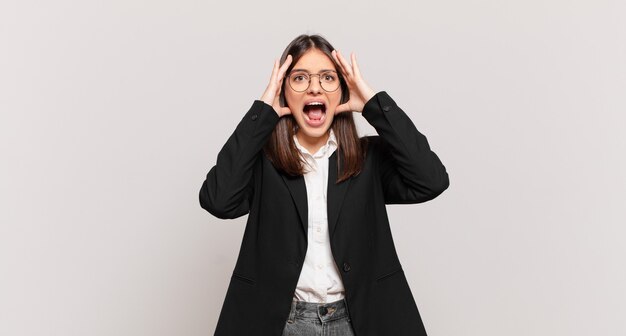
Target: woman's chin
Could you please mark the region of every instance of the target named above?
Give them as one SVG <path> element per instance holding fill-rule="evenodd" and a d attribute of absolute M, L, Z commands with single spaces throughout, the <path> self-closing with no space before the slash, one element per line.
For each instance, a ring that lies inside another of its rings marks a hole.
<path fill-rule="evenodd" d="M 308 127 L 310 126 L 300 127 L 299 131 L 304 133 L 306 136 L 315 138 L 323 136 L 327 131 L 328 131 L 329 127 L 323 125 L 315 128 Z"/>
<path fill-rule="evenodd" d="M 331 123 L 327 122 L 321 125 L 314 127 L 308 126 L 305 121 L 305 125 L 299 125 L 299 132 L 303 132 L 306 136 L 315 138 L 323 136 L 327 133 L 331 125 Z"/>

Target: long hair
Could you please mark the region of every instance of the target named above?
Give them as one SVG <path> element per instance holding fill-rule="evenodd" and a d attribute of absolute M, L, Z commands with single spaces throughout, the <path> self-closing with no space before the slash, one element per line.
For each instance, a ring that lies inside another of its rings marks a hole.
<path fill-rule="evenodd" d="M 344 112 L 335 115 L 331 127 L 337 140 L 337 183 L 359 174 L 365 158 L 367 143 L 359 138 L 354 121 L 352 113 Z M 301 157 L 293 139 L 299 128 L 293 116 L 289 114 L 281 117 L 263 149 L 267 157 L 277 169 L 290 176 L 299 176 L 304 174 L 304 163 Z M 302 34 L 295 38 L 285 49 L 280 59 L 280 66 L 284 63 L 288 54 L 292 55 L 292 62 L 286 72 L 288 74 L 305 52 L 314 48 L 326 54 L 333 63 L 337 72 L 341 73 L 338 66 L 332 56 L 333 47 L 326 39 L 319 35 L 310 35 Z M 341 105 L 349 100 L 349 91 L 344 77 L 339 75 L 341 91 Z M 281 106 L 288 106 L 284 94 L 287 80 L 283 80 L 279 99 Z"/>

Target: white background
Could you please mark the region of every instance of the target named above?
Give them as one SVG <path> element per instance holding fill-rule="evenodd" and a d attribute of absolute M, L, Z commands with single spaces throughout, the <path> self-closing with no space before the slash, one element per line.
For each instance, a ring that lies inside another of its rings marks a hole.
<path fill-rule="evenodd" d="M 274 61 L 293 38 L 302 33 L 323 35 L 345 55 L 355 51 L 365 80 L 377 91 L 387 91 L 427 138 L 449 172 L 451 187 L 435 200 L 417 205 L 394 205 L 387 207 L 398 252 L 429 336 L 589 336 L 626 335 L 626 174 L 626 47 L 625 2 L 620 0 L 428 1 L 207 2 L 203 1 L 45 1 L 3 0 L 0 11 L 0 334 L 9 336 L 212 335 L 236 259 L 247 216 L 234 220 L 218 220 L 199 206 L 198 191 L 217 154 L 255 99 L 261 98 Z M 373 130 L 361 115 L 355 114 L 362 134 Z"/>

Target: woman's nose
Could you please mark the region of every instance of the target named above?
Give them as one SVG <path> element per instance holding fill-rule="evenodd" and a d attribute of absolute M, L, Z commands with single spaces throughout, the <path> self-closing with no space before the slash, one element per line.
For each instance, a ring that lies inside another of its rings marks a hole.
<path fill-rule="evenodd" d="M 309 92 L 316 92 L 318 93 L 322 91 L 321 86 L 319 80 L 316 79 L 318 78 L 311 78 L 311 81 L 309 87 Z"/>

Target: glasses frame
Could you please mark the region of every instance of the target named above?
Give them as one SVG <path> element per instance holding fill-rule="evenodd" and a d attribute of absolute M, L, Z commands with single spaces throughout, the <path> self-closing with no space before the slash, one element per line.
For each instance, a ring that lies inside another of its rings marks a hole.
<path fill-rule="evenodd" d="M 341 80 L 342 78 L 340 74 L 336 71 L 332 70 L 328 70 L 320 73 L 313 74 L 306 72 L 309 78 L 307 87 L 304 90 L 300 91 L 294 89 L 291 85 L 290 77 L 295 73 L 290 72 L 284 76 L 287 80 L 289 86 L 293 91 L 301 93 L 307 91 L 310 87 L 311 81 L 313 76 L 318 76 L 318 80 L 322 89 L 327 92 L 334 92 L 338 90 L 341 86 Z M 330 72 L 335 73 L 337 76 L 338 81 L 339 79 L 339 84 L 337 88 L 334 90 L 330 91 L 325 89 L 321 81 L 321 74 L 329 73 Z"/>

